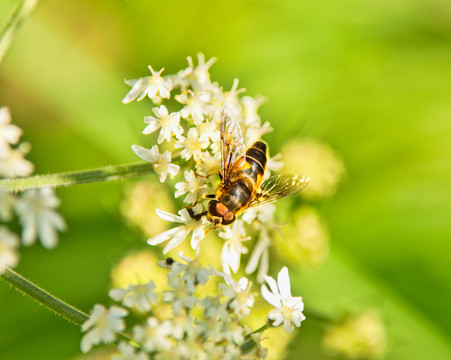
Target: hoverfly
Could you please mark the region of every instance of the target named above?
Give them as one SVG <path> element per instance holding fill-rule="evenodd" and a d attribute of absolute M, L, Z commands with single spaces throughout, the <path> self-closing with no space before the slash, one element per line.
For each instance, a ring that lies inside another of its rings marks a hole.
<path fill-rule="evenodd" d="M 218 171 L 221 182 L 215 194 L 204 195 L 192 206 L 188 207 L 188 211 L 203 198 L 211 198 L 206 211 L 196 215 L 190 212 L 191 216 L 196 219 L 206 216 L 209 221 L 214 224 L 214 228 L 221 226 L 229 225 L 235 221 L 236 217 L 248 208 L 268 203 L 299 192 L 306 187 L 310 179 L 304 176 L 294 175 L 281 175 L 271 176 L 263 182 L 268 156 L 268 148 L 265 142 L 258 140 L 250 147 L 245 149 L 243 137 L 238 122 L 229 109 L 224 107 L 220 127 L 221 155 L 221 167 Z"/>

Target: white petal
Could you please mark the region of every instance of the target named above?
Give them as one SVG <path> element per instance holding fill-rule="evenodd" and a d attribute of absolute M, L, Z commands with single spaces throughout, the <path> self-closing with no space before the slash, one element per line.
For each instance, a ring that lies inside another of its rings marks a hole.
<path fill-rule="evenodd" d="M 157 130 L 160 126 L 160 122 L 156 120 L 151 120 L 147 121 L 145 120 L 148 124 L 143 131 L 143 134 L 147 134 L 145 135 L 152 133 Z"/>
<path fill-rule="evenodd" d="M 204 227 L 199 227 L 193 231 L 193 234 L 191 240 L 191 247 L 195 250 L 198 246 L 200 242 L 205 236 L 205 232 L 203 228 Z"/>
<path fill-rule="evenodd" d="M 266 285 L 262 285 L 261 288 L 261 293 L 263 298 L 271 305 L 277 308 L 280 308 L 282 305 L 279 297 L 273 293 L 269 291 Z"/>
<path fill-rule="evenodd" d="M 156 213 L 161 219 L 172 222 L 184 222 L 182 217 L 180 216 L 175 215 L 159 209 L 156 209 Z"/>
<path fill-rule="evenodd" d="M 135 154 L 143 160 L 151 163 L 155 162 L 156 159 L 151 152 L 151 150 L 145 148 L 137 145 L 132 145 L 131 147 Z"/>
<path fill-rule="evenodd" d="M 168 116 L 168 109 L 163 105 L 159 106 L 161 107 L 155 107 L 152 109 L 154 113 L 157 117 L 161 119 L 163 117 Z"/>
<path fill-rule="evenodd" d="M 293 323 L 289 320 L 285 320 L 284 323 L 284 330 L 288 333 L 289 333 L 293 332 L 294 328 Z"/>
<path fill-rule="evenodd" d="M 184 226 L 182 226 L 177 228 L 178 230 L 177 232 L 169 242 L 166 246 L 163 251 L 163 254 L 165 254 L 174 248 L 181 244 L 189 233 L 191 231 Z"/>
<path fill-rule="evenodd" d="M 151 245 L 156 245 L 161 243 L 169 239 L 174 237 L 177 232 L 178 232 L 180 227 L 176 227 L 176 228 L 171 229 L 157 235 L 147 240 L 147 243 Z"/>
<path fill-rule="evenodd" d="M 264 274 L 264 279 L 270 287 L 271 290 L 275 295 L 280 296 L 278 287 L 276 282 L 272 277 L 265 275 Z"/>
<path fill-rule="evenodd" d="M 173 178 L 177 175 L 180 169 L 180 166 L 173 164 L 168 164 L 167 168 L 167 172 L 168 172 L 170 177 Z"/>
<path fill-rule="evenodd" d="M 283 267 L 279 273 L 277 282 L 282 299 L 287 299 L 291 298 L 291 289 L 289 275 L 287 267 Z"/>

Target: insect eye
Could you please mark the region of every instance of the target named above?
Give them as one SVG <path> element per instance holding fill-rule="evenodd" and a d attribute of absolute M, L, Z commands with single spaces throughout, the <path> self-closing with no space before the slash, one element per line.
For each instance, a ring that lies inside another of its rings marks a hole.
<path fill-rule="evenodd" d="M 211 200 L 208 205 L 208 212 L 212 215 L 218 217 L 222 216 L 221 215 L 218 210 L 217 207 L 217 206 L 219 203 L 219 201 L 215 200 Z"/>

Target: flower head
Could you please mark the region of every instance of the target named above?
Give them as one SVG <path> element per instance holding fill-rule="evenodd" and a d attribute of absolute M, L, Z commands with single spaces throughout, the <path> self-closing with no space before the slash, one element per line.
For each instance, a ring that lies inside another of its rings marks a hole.
<path fill-rule="evenodd" d="M 19 217 L 19 220 L 23 228 L 22 233 L 22 241 L 24 245 L 32 245 L 38 236 L 43 246 L 47 248 L 54 248 L 58 242 L 58 235 L 57 231 L 62 231 L 66 229 L 66 224 L 62 216 L 54 210 L 60 202 L 51 188 L 42 188 L 38 190 L 28 190 L 15 202 L 15 209 Z"/>
<path fill-rule="evenodd" d="M 147 149 L 143 147 L 137 145 L 133 145 L 132 149 L 140 158 L 153 164 L 154 170 L 157 172 L 160 182 L 164 182 L 168 175 L 171 179 L 178 174 L 180 167 L 177 165 L 171 163 L 171 152 L 167 151 L 161 154 L 159 153 L 158 146 L 154 145 L 151 149 Z"/>
<path fill-rule="evenodd" d="M 117 301 L 122 300 L 124 306 L 131 308 L 135 308 L 141 312 L 148 312 L 152 307 L 152 305 L 156 304 L 158 300 L 158 297 L 154 290 L 155 290 L 155 285 L 153 281 L 148 282 L 150 283 L 144 284 L 131 284 L 125 289 L 112 289 L 109 294 L 111 298 Z"/>
<path fill-rule="evenodd" d="M 116 339 L 116 334 L 124 330 L 125 328 L 125 322 L 121 319 L 129 313 L 126 310 L 117 306 L 112 306 L 109 310 L 102 305 L 96 304 L 93 309 L 88 320 L 83 323 L 81 328 L 83 332 L 87 332 L 83 337 L 81 344 L 81 349 L 84 353 L 90 350 L 92 346 L 101 343 L 109 343 Z"/>
<path fill-rule="evenodd" d="M 270 276 L 264 276 L 264 278 L 271 290 L 268 290 L 265 284 L 261 286 L 261 294 L 267 302 L 276 309 L 271 310 L 268 317 L 272 322 L 272 326 L 277 327 L 283 323 L 284 328 L 286 332 L 293 332 L 294 326 L 299 327 L 302 321 L 306 319 L 302 312 L 304 308 L 302 297 L 293 297 L 291 294 L 291 289 L 289 276 L 287 267 L 283 267 L 281 271 L 279 272 L 277 282 Z"/>
<path fill-rule="evenodd" d="M 163 251 L 164 254 L 176 247 L 185 239 L 190 232 L 193 232 L 191 240 L 191 248 L 196 249 L 200 242 L 205 236 L 205 228 L 208 222 L 203 216 L 199 221 L 192 218 L 186 209 L 183 209 L 178 212 L 179 216 L 171 214 L 158 209 L 156 211 L 158 216 L 165 220 L 172 222 L 185 224 L 171 229 L 159 234 L 148 240 L 149 245 L 156 245 L 168 240 L 170 241 L 166 246 Z M 195 206 L 194 210 L 198 210 L 200 208 Z"/>
<path fill-rule="evenodd" d="M 183 133 L 183 129 L 180 125 L 180 113 L 177 112 L 169 114 L 167 109 L 164 105 L 160 105 L 162 106 L 153 108 L 153 111 L 157 118 L 150 116 L 145 116 L 144 122 L 148 124 L 146 128 L 143 130 L 143 134 L 148 134 L 152 133 L 158 129 L 161 128 L 158 139 L 158 144 L 160 144 L 165 140 L 170 142 L 173 136 L 179 137 Z"/>
<path fill-rule="evenodd" d="M 122 101 L 125 104 L 130 102 L 136 99 L 139 101 L 147 96 L 155 102 L 158 103 L 161 101 L 161 98 L 169 98 L 172 85 L 170 81 L 161 76 L 164 69 L 163 68 L 158 72 L 154 71 L 152 67 L 149 64 L 149 69 L 152 75 L 143 78 L 125 81 L 127 85 L 132 86 L 132 88 Z"/>

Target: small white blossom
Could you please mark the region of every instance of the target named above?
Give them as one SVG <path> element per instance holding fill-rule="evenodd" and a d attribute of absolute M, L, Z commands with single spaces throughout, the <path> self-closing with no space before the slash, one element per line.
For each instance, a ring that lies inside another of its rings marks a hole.
<path fill-rule="evenodd" d="M 258 108 L 265 102 L 265 98 L 261 96 L 258 96 L 255 98 L 248 96 L 244 96 L 241 100 L 244 109 L 243 114 L 243 122 L 245 126 L 250 126 L 256 124 L 260 125 L 261 120 L 258 114 Z"/>
<path fill-rule="evenodd" d="M 202 90 L 209 89 L 211 85 L 209 69 L 213 64 L 216 60 L 216 58 L 211 58 L 205 63 L 205 56 L 201 53 L 197 53 L 198 61 L 198 65 L 194 66 L 193 60 L 189 55 L 187 58 L 189 66 L 185 69 L 179 72 L 175 78 L 174 82 L 184 89 L 189 86 L 196 90 Z"/>
<path fill-rule="evenodd" d="M 204 115 L 208 114 L 209 110 L 207 104 L 210 99 L 210 94 L 207 92 L 200 92 L 194 93 L 191 91 L 187 91 L 189 92 L 174 96 L 174 100 L 175 98 L 179 103 L 187 105 L 180 111 L 181 116 L 185 119 L 189 119 L 191 117 L 195 125 L 199 125 L 204 119 Z"/>
<path fill-rule="evenodd" d="M 245 140 L 246 144 L 252 144 L 256 141 L 262 138 L 262 136 L 268 133 L 273 131 L 273 129 L 270 124 L 269 122 L 265 122 L 263 125 L 257 124 L 252 125 L 248 127 L 246 131 Z"/>
<path fill-rule="evenodd" d="M 170 321 L 167 320 L 160 323 L 156 318 L 152 317 L 147 319 L 146 326 L 135 326 L 133 329 L 133 339 L 143 346 L 146 351 L 156 351 L 168 349 L 172 346 L 173 343 L 169 337 L 172 332 L 172 327 Z"/>
<path fill-rule="evenodd" d="M 167 221 L 181 223 L 185 225 L 178 226 L 169 230 L 159 234 L 147 241 L 151 245 L 156 245 L 168 240 L 169 242 L 164 249 L 163 252 L 165 254 L 172 249 L 179 245 L 187 236 L 190 232 L 194 232 L 191 239 L 191 248 L 196 249 L 200 242 L 205 236 L 205 227 L 210 223 L 203 217 L 198 221 L 191 217 L 186 209 L 183 209 L 178 212 L 179 216 L 174 215 L 158 209 L 156 211 L 158 216 Z M 197 213 L 200 206 L 198 205 L 192 209 Z"/>
<path fill-rule="evenodd" d="M 179 173 L 180 166 L 171 163 L 171 152 L 167 151 L 161 154 L 159 153 L 158 146 L 154 145 L 151 149 L 147 149 L 143 147 L 136 145 L 132 145 L 132 149 L 135 153 L 138 156 L 142 159 L 153 164 L 154 169 L 157 173 L 159 177 L 160 182 L 165 182 L 168 175 L 172 179 Z"/>
<path fill-rule="evenodd" d="M 271 305 L 275 307 L 275 309 L 271 310 L 268 316 L 269 319 L 273 321 L 272 326 L 277 327 L 283 323 L 284 328 L 286 332 L 291 332 L 294 330 L 294 326 L 299 327 L 302 321 L 306 319 L 302 312 L 304 308 L 302 297 L 293 297 L 291 294 L 291 289 L 289 276 L 287 267 L 283 267 L 278 275 L 277 283 L 271 276 L 263 276 L 272 291 L 268 290 L 266 285 L 261 285 L 261 293 L 264 299 Z"/>
<path fill-rule="evenodd" d="M 184 200 L 185 203 L 193 203 L 204 193 L 205 193 L 208 187 L 205 183 L 205 178 L 199 177 L 192 171 L 185 171 L 184 176 L 187 182 L 180 182 L 175 184 L 176 191 L 174 195 L 176 199 L 186 193 L 188 193 Z"/>
<path fill-rule="evenodd" d="M 170 81 L 163 78 L 161 74 L 164 69 L 163 67 L 159 72 L 154 71 L 150 65 L 149 69 L 153 75 L 137 79 L 129 80 L 125 81 L 127 85 L 131 86 L 132 88 L 122 101 L 125 104 L 129 103 L 134 100 L 140 101 L 147 96 L 151 99 L 158 103 L 161 98 L 170 98 L 170 92 L 172 89 L 172 85 Z"/>
<path fill-rule="evenodd" d="M 195 296 L 193 296 L 193 292 L 192 287 L 188 287 L 186 282 L 182 281 L 181 277 L 174 277 L 168 279 L 168 285 L 175 290 L 172 290 L 163 292 L 162 297 L 163 301 L 167 303 L 171 304 L 174 315 L 181 315 L 183 309 L 188 310 L 193 309 L 197 301 Z"/>
<path fill-rule="evenodd" d="M 145 116 L 144 122 L 148 124 L 146 128 L 143 130 L 143 134 L 148 134 L 152 133 L 158 129 L 161 128 L 158 139 L 158 144 L 160 144 L 165 140 L 170 142 L 172 137 L 173 136 L 179 137 L 183 133 L 183 129 L 180 125 L 180 113 L 176 112 L 170 114 L 165 106 L 161 105 L 160 107 L 154 107 L 153 111 L 157 118 L 150 116 Z"/>
<path fill-rule="evenodd" d="M 243 277 L 237 282 L 233 280 L 231 276 L 224 274 L 224 279 L 227 285 L 219 284 L 219 285 L 223 290 L 224 295 L 232 299 L 227 306 L 232 309 L 233 309 L 234 313 L 242 317 L 247 316 L 250 312 L 250 308 L 252 308 L 254 304 L 255 300 L 254 294 L 250 292 L 252 284 L 247 278 Z"/>
<path fill-rule="evenodd" d="M 129 285 L 127 289 L 112 289 L 109 293 L 110 297 L 117 301 L 122 301 L 123 305 L 129 308 L 135 308 L 141 312 L 147 312 L 151 310 L 152 306 L 158 302 L 158 296 L 155 291 L 155 285 L 153 281 L 148 282 L 150 283 L 144 284 L 133 284 Z"/>
<path fill-rule="evenodd" d="M 216 273 L 213 268 L 206 268 L 200 265 L 198 258 L 198 254 L 194 260 L 193 260 L 186 256 L 183 256 L 183 252 L 179 252 L 179 257 L 184 260 L 187 264 L 183 264 L 179 262 L 175 262 L 172 269 L 168 275 L 168 278 L 171 279 L 180 274 L 182 274 L 180 278 L 184 281 L 189 292 L 192 293 L 195 291 L 195 287 L 200 284 L 204 286 L 207 282 L 210 276 Z"/>
<path fill-rule="evenodd" d="M 7 156 L 10 149 L 10 144 L 17 144 L 22 134 L 22 130 L 17 126 L 11 123 L 11 116 L 8 108 L 3 106 L 0 110 L 0 157 Z"/>
<path fill-rule="evenodd" d="M 44 188 L 37 190 L 29 190 L 23 193 L 21 197 L 16 200 L 15 209 L 19 217 L 19 221 L 22 226 L 22 241 L 24 245 L 28 246 L 33 244 L 38 236 L 44 248 L 54 248 L 58 242 L 58 236 L 57 231 L 64 231 L 66 228 L 66 224 L 62 216 L 53 210 L 61 203 L 59 199 L 51 188 Z"/>
<path fill-rule="evenodd" d="M 28 152 L 25 146 L 20 146 L 16 149 L 10 149 L 7 152 L 0 155 L 0 176 L 10 178 L 30 175 L 34 169 L 34 165 L 29 161 L 24 158 L 25 154 Z"/>
<path fill-rule="evenodd" d="M 187 137 L 181 136 L 175 144 L 175 148 L 183 148 L 180 155 L 183 159 L 188 160 L 193 157 L 195 161 L 199 161 L 202 156 L 202 150 L 207 148 L 209 144 L 208 138 L 200 138 L 198 132 L 196 128 L 190 128 L 187 133 Z"/>
<path fill-rule="evenodd" d="M 19 256 L 17 252 L 17 248 L 19 247 L 19 240 L 17 235 L 9 230 L 6 226 L 0 226 L 0 268 L 3 266 L 13 267 L 17 266 L 19 260 Z"/>
<path fill-rule="evenodd" d="M 96 345 L 102 342 L 107 343 L 114 341 L 117 333 L 123 331 L 125 328 L 125 324 L 123 319 L 128 313 L 126 310 L 117 306 L 112 306 L 109 310 L 102 305 L 96 304 L 90 314 L 89 319 L 82 324 L 81 328 L 83 332 L 88 332 L 82 337 L 81 350 L 85 353 L 91 349 L 93 345 Z"/>
<path fill-rule="evenodd" d="M 200 161 L 196 163 L 196 169 L 199 174 L 203 173 L 204 174 L 211 174 L 209 173 L 217 172 L 220 166 L 221 160 L 221 156 L 220 152 L 217 152 L 212 155 L 208 152 L 206 151 L 202 153 L 202 157 Z"/>
<path fill-rule="evenodd" d="M 235 273 L 239 270 L 241 254 L 245 254 L 249 251 L 244 245 L 243 247 L 242 242 L 250 240 L 251 236 L 246 236 L 246 232 L 243 225 L 243 221 L 237 220 L 231 226 L 223 228 L 223 232 L 219 233 L 220 237 L 227 240 L 224 244 L 221 254 L 221 261 L 223 270 L 226 274 L 230 274 L 230 269 Z"/>

